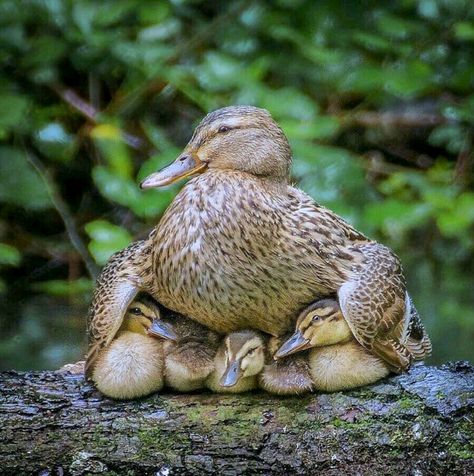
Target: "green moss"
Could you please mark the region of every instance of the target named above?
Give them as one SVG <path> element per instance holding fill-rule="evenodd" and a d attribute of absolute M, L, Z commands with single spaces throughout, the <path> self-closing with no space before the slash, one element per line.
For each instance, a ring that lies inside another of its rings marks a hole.
<path fill-rule="evenodd" d="M 168 462 L 178 458 L 176 454 L 191 451 L 191 442 L 189 438 L 181 433 L 162 429 L 158 426 L 143 428 L 137 432 L 137 436 L 141 443 L 134 459 L 140 459 L 145 456 L 148 460 L 151 457 L 159 460 L 160 455 L 164 461 Z"/>
<path fill-rule="evenodd" d="M 104 436 L 104 431 L 102 427 L 100 426 L 95 426 L 93 431 L 90 435 L 90 437 L 92 441 L 93 447 L 97 450 L 108 448 L 110 445 L 110 437 L 105 435 Z"/>
<path fill-rule="evenodd" d="M 411 443 L 409 439 L 407 439 L 407 434 L 405 430 L 403 429 L 395 429 L 391 434 L 390 444 L 392 448 L 398 448 L 396 447 L 402 448 L 407 446 L 411 446 L 407 443 Z"/>
<path fill-rule="evenodd" d="M 456 433 L 454 436 L 451 434 L 443 435 L 443 439 L 446 443 L 448 453 L 453 457 L 465 460 L 466 459 L 474 459 L 474 444 L 472 443 L 474 440 L 474 428 L 471 419 L 461 422 L 456 425 Z"/>
<path fill-rule="evenodd" d="M 122 471 L 121 470 L 119 474 L 118 472 L 111 470 L 110 470 L 102 473 L 101 474 L 100 472 L 101 476 L 134 476 L 138 473 L 136 471 L 132 470 L 128 470 L 124 472 Z"/>
<path fill-rule="evenodd" d="M 204 413 L 203 411 L 203 407 L 201 405 L 197 405 L 188 408 L 186 413 L 188 420 L 194 423 L 200 422 L 201 423 L 205 421 L 203 417 Z"/>
<path fill-rule="evenodd" d="M 395 447 L 391 447 L 387 452 L 387 455 L 391 457 L 399 457 L 405 454 L 405 451 L 400 449 L 400 448 Z"/>
<path fill-rule="evenodd" d="M 292 397 L 290 398 L 276 398 L 272 403 L 273 405 L 270 409 L 279 423 L 283 426 L 287 426 L 292 427 L 298 425 L 309 425 L 310 423 L 314 423 L 314 418 L 306 412 L 302 411 L 309 405 L 313 397 Z"/>
<path fill-rule="evenodd" d="M 464 459 L 474 459 L 474 451 L 467 449 L 452 449 L 449 453 L 457 458 Z"/>
<path fill-rule="evenodd" d="M 373 426 L 375 419 L 369 416 L 364 416 L 366 417 L 357 418 L 353 421 L 348 421 L 337 417 L 329 423 L 338 428 L 342 428 L 354 430 L 365 430 L 368 428 Z"/>
<path fill-rule="evenodd" d="M 397 403 L 400 408 L 400 409 L 405 410 L 410 409 L 416 407 L 419 402 L 414 399 L 407 396 L 405 396 L 397 400 Z"/>

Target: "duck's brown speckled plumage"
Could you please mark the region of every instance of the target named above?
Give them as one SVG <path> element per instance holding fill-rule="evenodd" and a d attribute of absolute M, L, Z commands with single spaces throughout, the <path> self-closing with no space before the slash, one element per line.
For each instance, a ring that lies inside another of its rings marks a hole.
<path fill-rule="evenodd" d="M 335 292 L 350 276 L 352 267 L 361 260 L 362 255 L 354 250 L 350 253 L 345 249 L 356 240 L 367 242 L 366 238 L 330 211 L 316 205 L 313 200 L 297 189 L 288 186 L 284 194 L 262 185 L 259 179 L 243 172 L 223 170 L 212 170 L 190 181 L 177 196 L 166 212 L 153 236 L 154 295 L 166 306 L 190 316 L 218 331 L 225 332 L 252 327 L 277 336 L 288 330 L 295 315 L 315 297 Z"/>
<path fill-rule="evenodd" d="M 197 164 L 200 175 L 186 184 L 170 206 L 157 227 L 140 246 L 125 252 L 127 259 L 118 266 L 120 279 L 112 271 L 102 278 L 93 303 L 92 341 L 106 342 L 102 332 L 115 328 L 109 324 L 97 325 L 94 321 L 116 321 L 116 312 L 122 312 L 131 292 L 145 291 L 168 307 L 220 332 L 227 332 L 248 327 L 279 335 L 290 329 L 293 320 L 302 309 L 318 297 L 338 294 L 344 316 L 358 341 L 367 349 L 399 368 L 407 368 L 407 346 L 393 337 L 406 320 L 406 314 L 411 312 L 399 260 L 389 249 L 368 239 L 329 210 L 319 206 L 309 197 L 288 183 L 291 154 L 287 139 L 267 111 L 249 106 L 234 106 L 216 111 L 205 117 L 175 165 L 147 179 L 142 185 L 149 187 L 170 183 L 169 177 L 190 175 L 174 172 L 183 169 L 184 164 Z M 105 312 L 97 312 L 100 303 Z"/>

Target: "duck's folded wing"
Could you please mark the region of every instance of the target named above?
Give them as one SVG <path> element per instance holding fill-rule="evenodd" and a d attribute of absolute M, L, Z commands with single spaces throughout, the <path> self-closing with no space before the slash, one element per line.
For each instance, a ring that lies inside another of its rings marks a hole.
<path fill-rule="evenodd" d="M 406 289 L 405 281 L 399 259 L 385 246 L 373 242 L 366 244 L 358 245 L 356 251 L 362 254 L 362 260 L 355 268 L 350 279 L 339 288 L 338 293 L 341 309 L 345 318 L 355 337 L 362 346 L 385 361 L 392 371 L 400 372 L 409 368 L 413 357 L 407 347 L 405 337 L 410 320 L 411 309 Z"/>
<path fill-rule="evenodd" d="M 98 278 L 88 316 L 88 325 L 89 349 L 86 357 L 85 372 L 86 376 L 90 377 L 100 350 L 109 345 L 122 324 L 125 313 L 128 307 L 142 287 L 143 277 L 140 273 L 142 266 L 138 265 L 146 254 L 146 248 L 148 244 L 144 241 L 138 241 L 113 255 L 103 269 Z"/>

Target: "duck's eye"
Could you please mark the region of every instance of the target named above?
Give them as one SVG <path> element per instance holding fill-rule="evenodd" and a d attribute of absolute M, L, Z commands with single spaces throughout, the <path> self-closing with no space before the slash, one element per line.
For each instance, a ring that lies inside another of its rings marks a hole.
<path fill-rule="evenodd" d="M 316 315 L 314 317 L 313 315 L 312 322 L 316 322 L 320 321 L 320 316 Z"/>
<path fill-rule="evenodd" d="M 136 307 L 129 309 L 129 312 L 134 315 L 142 315 L 142 313 L 140 309 Z"/>
<path fill-rule="evenodd" d="M 220 126 L 218 130 L 218 133 L 224 133 L 230 130 L 231 128 L 227 126 Z"/>

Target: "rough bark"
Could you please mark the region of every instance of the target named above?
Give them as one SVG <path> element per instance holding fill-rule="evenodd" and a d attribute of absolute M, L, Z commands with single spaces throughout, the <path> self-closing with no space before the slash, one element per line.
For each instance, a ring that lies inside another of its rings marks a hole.
<path fill-rule="evenodd" d="M 202 393 L 192 395 L 162 394 L 137 401 L 117 402 L 101 396 L 83 377 L 56 372 L 29 373 L 7 372 L 0 374 L 1 474 L 159 474 L 311 474 L 334 475 L 369 474 L 392 475 L 474 474 L 473 428 L 474 414 L 474 369 L 469 364 L 460 362 L 436 367 L 417 366 L 405 375 L 389 378 L 373 386 L 352 391 L 293 398 L 278 398 L 261 393 L 231 396 Z"/>

